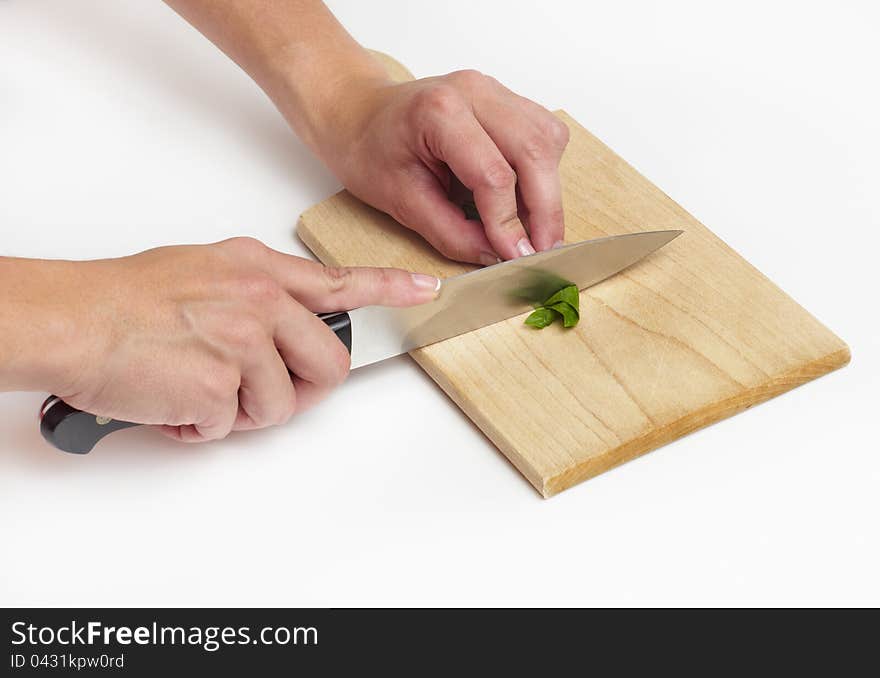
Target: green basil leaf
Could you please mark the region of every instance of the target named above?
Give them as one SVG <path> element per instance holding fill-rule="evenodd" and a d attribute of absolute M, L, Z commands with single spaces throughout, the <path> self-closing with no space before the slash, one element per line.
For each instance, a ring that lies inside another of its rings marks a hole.
<path fill-rule="evenodd" d="M 579 291 L 576 285 L 572 284 L 563 288 L 554 294 L 544 302 L 544 305 L 550 307 L 557 303 L 562 302 L 568 303 L 574 311 L 579 313 Z"/>
<path fill-rule="evenodd" d="M 552 324 L 557 317 L 562 317 L 564 327 L 569 328 L 576 326 L 579 321 L 579 291 L 576 285 L 568 284 L 547 299 L 543 306 L 536 306 L 536 310 L 526 318 L 525 324 L 540 329 Z"/>
<path fill-rule="evenodd" d="M 540 307 L 533 312 L 523 321 L 528 325 L 537 329 L 542 329 L 551 324 L 557 316 L 556 312 L 552 309 L 544 307 Z"/>
<path fill-rule="evenodd" d="M 568 303 L 563 301 L 554 304 L 550 307 L 562 316 L 564 327 L 568 328 L 576 326 L 579 320 L 579 312 Z"/>

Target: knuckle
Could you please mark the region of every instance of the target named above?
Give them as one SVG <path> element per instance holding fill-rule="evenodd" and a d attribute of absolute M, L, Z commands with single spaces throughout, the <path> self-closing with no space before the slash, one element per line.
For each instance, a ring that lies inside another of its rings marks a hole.
<path fill-rule="evenodd" d="M 273 421 L 273 425 L 280 426 L 286 424 L 290 419 L 293 413 L 293 411 L 289 406 L 278 412 Z"/>
<path fill-rule="evenodd" d="M 545 135 L 536 135 L 523 141 L 521 148 L 523 153 L 527 160 L 535 164 L 545 164 L 547 161 L 555 156 L 555 150 L 551 143 Z"/>
<path fill-rule="evenodd" d="M 327 266 L 323 266 L 321 270 L 327 290 L 331 294 L 338 293 L 344 290 L 349 284 L 351 276 L 351 270 L 345 267 Z"/>
<path fill-rule="evenodd" d="M 410 225 L 414 223 L 416 211 L 412 197 L 407 192 L 400 192 L 391 197 L 389 214 L 397 221 L 405 225 Z"/>
<path fill-rule="evenodd" d="M 257 428 L 265 428 L 271 426 L 276 426 L 285 424 L 290 418 L 293 412 L 288 402 L 278 399 L 273 399 L 271 403 L 263 403 L 261 407 L 250 408 L 248 414 Z"/>
<path fill-rule="evenodd" d="M 247 352 L 261 345 L 267 338 L 267 333 L 260 323 L 251 317 L 244 319 L 240 319 L 229 325 L 227 330 L 228 334 L 227 339 L 232 346 L 243 353 Z"/>
<path fill-rule="evenodd" d="M 238 279 L 235 284 L 237 289 L 238 296 L 247 299 L 250 303 L 255 305 L 272 304 L 276 302 L 281 298 L 282 290 L 280 286 L 274 279 L 267 275 L 261 274 L 252 274 Z"/>
<path fill-rule="evenodd" d="M 202 380 L 202 390 L 206 401 L 213 403 L 225 403 L 232 395 L 237 393 L 240 383 L 240 378 L 237 371 L 224 366 L 222 366 L 206 372 Z"/>
<path fill-rule="evenodd" d="M 518 233 L 523 230 L 522 222 L 520 220 L 518 215 L 515 211 L 509 214 L 502 215 L 498 222 L 500 229 L 505 232 Z"/>
<path fill-rule="evenodd" d="M 260 254 L 268 248 L 259 240 L 250 236 L 238 236 L 226 240 L 221 243 L 227 248 L 240 255 L 256 255 Z"/>
<path fill-rule="evenodd" d="M 444 84 L 438 84 L 422 89 L 416 96 L 415 110 L 422 115 L 426 114 L 441 117 L 452 116 L 462 108 L 462 100 L 455 88 Z"/>
<path fill-rule="evenodd" d="M 545 219 L 552 225 L 562 226 L 564 222 L 564 208 L 560 205 L 555 205 L 549 209 Z"/>
<path fill-rule="evenodd" d="M 211 428 L 200 424 L 196 429 L 198 433 L 198 437 L 187 441 L 193 443 L 204 443 L 222 439 L 224 433 L 218 429 Z"/>
<path fill-rule="evenodd" d="M 230 431 L 225 426 L 221 428 L 211 428 L 206 431 L 202 430 L 201 434 L 204 440 L 205 441 L 209 441 L 220 440 L 224 438 L 228 435 Z"/>
<path fill-rule="evenodd" d="M 567 146 L 570 136 L 570 132 L 568 126 L 563 122 L 551 114 L 548 113 L 540 123 L 540 129 L 543 137 L 549 141 L 555 149 L 561 150 Z"/>
<path fill-rule="evenodd" d="M 483 174 L 483 181 L 486 187 L 494 191 L 503 191 L 511 189 L 516 185 L 516 175 L 514 171 L 507 162 L 502 159 L 497 159 L 487 164 L 484 169 Z"/>
<path fill-rule="evenodd" d="M 393 270 L 388 268 L 375 268 L 371 277 L 374 287 L 374 291 L 386 290 L 391 288 L 395 283 L 397 279 Z"/>
<path fill-rule="evenodd" d="M 522 146 L 522 152 L 529 161 L 539 164 L 546 164 L 550 161 L 555 165 L 568 142 L 569 136 L 568 127 L 549 113 L 538 122 L 536 131 L 524 140 Z"/>
<path fill-rule="evenodd" d="M 432 245 L 444 256 L 449 259 L 456 261 L 467 261 L 468 259 L 465 246 L 461 241 L 453 237 L 441 237 L 434 238 Z"/>
<path fill-rule="evenodd" d="M 474 89 L 485 86 L 489 82 L 493 80 L 476 69 L 463 69 L 449 74 L 450 81 L 468 89 Z"/>
<path fill-rule="evenodd" d="M 284 424 L 289 417 L 287 410 L 281 408 L 276 405 L 269 409 L 263 412 L 259 412 L 255 415 L 251 414 L 251 418 L 255 424 L 260 428 Z"/>
<path fill-rule="evenodd" d="M 567 146 L 570 139 L 570 129 L 565 123 L 555 118 L 554 119 L 554 131 L 552 135 L 557 144 L 557 146 L 564 149 Z"/>

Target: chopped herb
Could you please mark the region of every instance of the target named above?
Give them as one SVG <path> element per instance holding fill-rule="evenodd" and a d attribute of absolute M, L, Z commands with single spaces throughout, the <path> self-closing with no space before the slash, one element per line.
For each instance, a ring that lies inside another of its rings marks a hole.
<path fill-rule="evenodd" d="M 544 306 L 552 306 L 557 303 L 562 302 L 568 303 L 574 310 L 577 314 L 579 303 L 579 292 L 577 286 L 573 284 L 569 284 L 555 293 L 544 302 Z"/>
<path fill-rule="evenodd" d="M 564 327 L 569 328 L 576 326 L 579 320 L 579 292 L 577 286 L 573 284 L 569 284 L 555 293 L 546 300 L 543 305 L 537 307 L 535 311 L 526 318 L 525 324 L 540 330 L 551 324 L 558 317 L 562 318 Z"/>
<path fill-rule="evenodd" d="M 560 314 L 563 319 L 563 325 L 567 328 L 573 327 L 579 322 L 579 312 L 567 302 L 560 302 L 551 305 L 547 308 L 551 308 Z"/>
<path fill-rule="evenodd" d="M 540 307 L 533 312 L 526 318 L 525 323 L 526 324 L 537 329 L 541 329 L 551 324 L 555 320 L 556 312 L 550 308 Z"/>

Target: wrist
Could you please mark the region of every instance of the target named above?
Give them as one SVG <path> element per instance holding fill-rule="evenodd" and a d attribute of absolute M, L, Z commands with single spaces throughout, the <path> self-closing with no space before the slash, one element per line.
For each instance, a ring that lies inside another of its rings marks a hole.
<path fill-rule="evenodd" d="M 382 65 L 366 50 L 355 44 L 350 50 L 319 59 L 305 54 L 287 54 L 280 56 L 276 63 L 276 85 L 268 93 L 282 114 L 299 137 L 322 161 L 335 171 L 336 158 L 357 135 L 357 129 L 374 104 L 376 92 L 392 83 Z"/>
<path fill-rule="evenodd" d="M 3 283 L 3 316 L 0 320 L 0 390 L 46 391 L 62 395 L 73 392 L 88 364 L 92 361 L 90 336 L 96 333 L 96 323 L 89 316 L 82 317 L 84 298 L 88 296 L 83 284 L 83 267 L 91 262 L 51 261 L 27 259 L 0 259 L 0 279 Z"/>

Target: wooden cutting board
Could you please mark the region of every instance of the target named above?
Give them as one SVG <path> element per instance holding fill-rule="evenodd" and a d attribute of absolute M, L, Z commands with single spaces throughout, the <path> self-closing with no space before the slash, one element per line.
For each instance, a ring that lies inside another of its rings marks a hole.
<path fill-rule="evenodd" d="M 847 345 L 727 245 L 563 111 L 555 114 L 569 126 L 572 135 L 561 166 L 567 242 L 645 230 L 682 229 L 685 234 L 632 268 L 581 293 L 581 323 L 569 331 L 555 325 L 539 332 L 523 325 L 523 315 L 411 352 L 413 358 L 546 498 L 704 426 L 748 408 L 846 364 L 851 356 Z M 343 191 L 304 212 L 298 224 L 298 235 L 325 264 L 393 266 L 447 277 L 473 268 L 443 259 L 417 235 Z M 389 71 L 401 79 L 409 75 L 399 64 L 387 61 Z"/>

